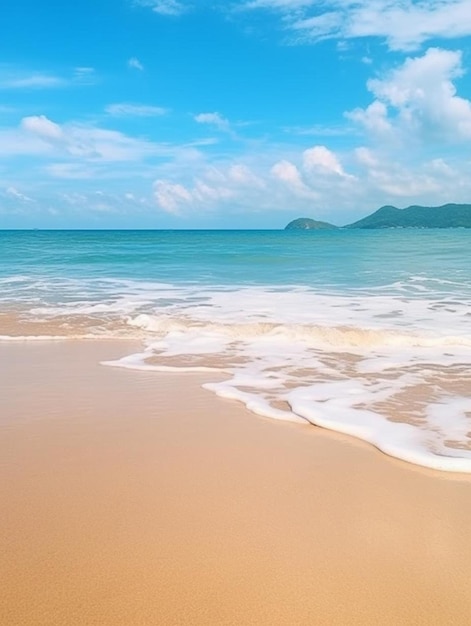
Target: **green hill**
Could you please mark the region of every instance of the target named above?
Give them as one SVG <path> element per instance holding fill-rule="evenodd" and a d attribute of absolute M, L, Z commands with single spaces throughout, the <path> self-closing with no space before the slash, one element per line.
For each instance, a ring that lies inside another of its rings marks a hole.
<path fill-rule="evenodd" d="M 289 223 L 285 228 L 285 230 L 320 230 L 335 229 L 338 227 L 326 222 L 314 220 L 309 218 L 297 218 Z"/>
<path fill-rule="evenodd" d="M 403 209 L 399 209 L 393 206 L 383 206 L 372 214 L 345 227 L 351 229 L 408 228 L 471 228 L 471 205 L 465 204 L 447 204 L 439 207 L 413 206 Z"/>

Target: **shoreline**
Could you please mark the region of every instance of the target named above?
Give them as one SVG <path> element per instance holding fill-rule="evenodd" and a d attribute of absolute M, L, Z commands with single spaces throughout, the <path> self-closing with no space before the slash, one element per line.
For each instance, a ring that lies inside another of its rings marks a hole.
<path fill-rule="evenodd" d="M 100 366 L 98 362 L 120 358 L 138 341 L 98 340 L 11 342 L 2 343 L 3 379 L 0 450 L 2 472 L 0 542 L 3 555 L 0 566 L 3 590 L 0 606 L 0 622 L 7 624 L 103 624 L 292 624 L 467 624 L 471 619 L 471 540 L 468 535 L 471 522 L 470 476 L 428 470 L 388 457 L 365 442 L 332 431 L 257 417 L 235 401 L 224 400 L 201 388 L 208 375 L 145 372 Z"/>

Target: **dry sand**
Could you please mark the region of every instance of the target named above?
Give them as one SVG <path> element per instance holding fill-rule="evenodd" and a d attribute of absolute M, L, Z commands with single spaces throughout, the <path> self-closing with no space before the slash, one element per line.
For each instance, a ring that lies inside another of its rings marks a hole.
<path fill-rule="evenodd" d="M 362 442 L 311 427 L 272 421 L 253 416 L 238 404 L 216 398 L 199 387 L 208 377 L 127 371 L 100 366 L 97 362 L 130 353 L 135 347 L 123 342 L 58 342 L 0 343 L 0 552 L 0 625 L 52 625 L 199 625 L 446 625 L 471 623 L 471 477 L 427 471 L 387 457 Z"/>

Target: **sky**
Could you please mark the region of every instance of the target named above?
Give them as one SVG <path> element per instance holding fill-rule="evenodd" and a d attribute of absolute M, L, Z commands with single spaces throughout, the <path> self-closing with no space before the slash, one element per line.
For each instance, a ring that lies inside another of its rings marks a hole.
<path fill-rule="evenodd" d="M 389 203 L 400 208 L 414 204 L 439 205 L 448 202 L 471 202 L 471 0 L 80 0 L 15 0 L 0 7 L 0 228 L 283 228 L 287 222 L 302 215 L 344 226 Z"/>

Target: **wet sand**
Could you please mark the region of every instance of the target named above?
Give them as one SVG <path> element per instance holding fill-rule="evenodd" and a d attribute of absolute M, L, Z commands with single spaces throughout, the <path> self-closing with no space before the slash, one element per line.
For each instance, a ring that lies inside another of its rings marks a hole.
<path fill-rule="evenodd" d="M 0 342 L 0 581 L 0 625 L 19 625 L 203 625 L 445 625 L 471 623 L 471 476 L 444 474 L 415 467 L 383 455 L 366 443 L 313 427 L 273 421 L 254 416 L 237 403 L 220 399 L 199 387 L 208 375 L 138 372 L 100 366 L 98 361 L 117 358 L 135 350 L 134 344 L 106 341 Z"/>

